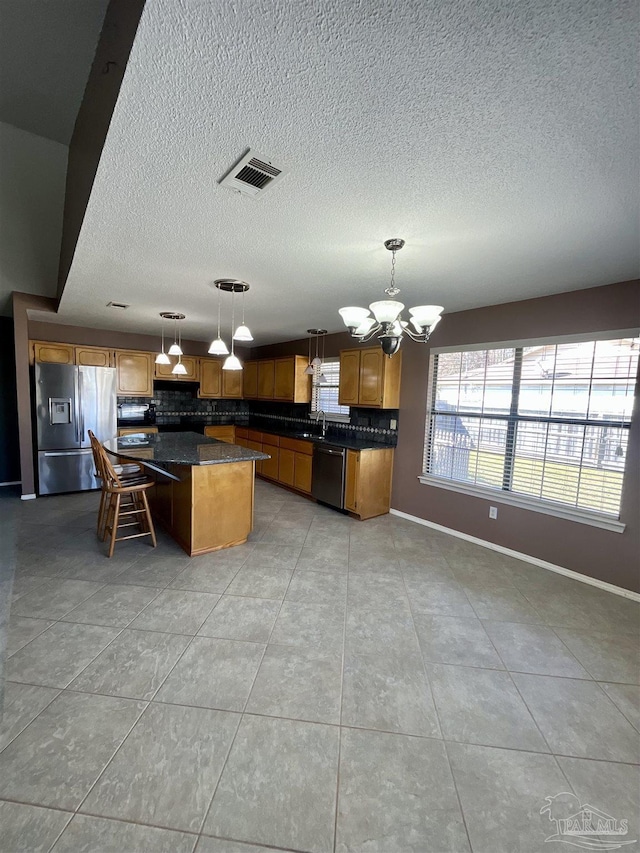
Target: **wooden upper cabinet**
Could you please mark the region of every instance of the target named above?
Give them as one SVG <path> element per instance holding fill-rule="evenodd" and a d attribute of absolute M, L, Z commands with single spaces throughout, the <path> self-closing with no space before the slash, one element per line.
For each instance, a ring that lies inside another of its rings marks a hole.
<path fill-rule="evenodd" d="M 88 347 L 75 346 L 75 363 L 79 365 L 103 367 L 112 367 L 114 362 L 114 352 L 108 349 L 86 346 Z"/>
<path fill-rule="evenodd" d="M 339 404 L 347 406 L 357 406 L 359 402 L 360 362 L 361 350 L 346 350 L 340 352 Z"/>
<path fill-rule="evenodd" d="M 262 360 L 258 361 L 258 376 L 257 380 L 258 388 L 258 399 L 273 399 L 274 395 L 275 369 L 274 360 Z"/>
<path fill-rule="evenodd" d="M 381 348 L 363 350 L 360 355 L 359 398 L 359 405 L 366 407 L 378 407 L 382 406 L 384 365 L 383 360 L 385 356 Z"/>
<path fill-rule="evenodd" d="M 154 374 L 156 379 L 172 381 L 188 381 L 192 382 L 197 381 L 199 376 L 198 369 L 198 357 L 183 355 L 181 360 L 187 370 L 187 374 L 177 375 L 172 373 L 173 368 L 177 362 L 177 357 L 171 357 L 173 361 L 169 364 L 155 364 Z"/>
<path fill-rule="evenodd" d="M 273 399 L 281 401 L 296 403 L 309 403 L 311 398 L 311 377 L 304 372 L 308 365 L 308 358 L 300 355 L 275 359 L 274 376 L 274 392 Z"/>
<path fill-rule="evenodd" d="M 199 397 L 204 398 L 218 398 L 222 397 L 222 361 L 215 359 L 206 359 L 204 358 L 200 360 L 200 382 Z"/>
<path fill-rule="evenodd" d="M 257 398 L 258 394 L 258 361 L 246 361 L 243 366 L 243 396 L 246 398 Z"/>
<path fill-rule="evenodd" d="M 74 346 L 71 344 L 33 341 L 33 357 L 36 362 L 64 364 L 74 364 Z"/>
<path fill-rule="evenodd" d="M 243 371 L 222 370 L 222 397 L 226 399 L 231 398 L 242 399 L 243 395 Z"/>
<path fill-rule="evenodd" d="M 275 360 L 274 365 L 274 390 L 273 397 L 275 400 L 288 401 L 293 400 L 295 380 L 293 359 L 287 358 L 280 358 Z"/>
<path fill-rule="evenodd" d="M 154 354 L 150 352 L 115 350 L 115 365 L 117 369 L 117 394 L 124 396 L 153 396 Z"/>
<path fill-rule="evenodd" d="M 378 347 L 356 350 L 345 350 L 340 352 L 340 373 L 339 404 L 372 408 L 399 409 L 399 401 L 402 355 L 401 351 L 390 358 Z"/>

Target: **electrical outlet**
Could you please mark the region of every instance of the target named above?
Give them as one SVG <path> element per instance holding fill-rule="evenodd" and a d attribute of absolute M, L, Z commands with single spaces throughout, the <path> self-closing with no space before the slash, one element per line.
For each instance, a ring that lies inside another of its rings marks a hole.
<path fill-rule="evenodd" d="M 395 419 L 391 419 L 390 422 L 390 429 L 395 430 L 397 427 L 397 420 Z"/>
<path fill-rule="evenodd" d="M 489 506 L 489 518 L 494 520 L 497 519 L 498 515 L 498 511 L 497 507 L 493 506 Z"/>

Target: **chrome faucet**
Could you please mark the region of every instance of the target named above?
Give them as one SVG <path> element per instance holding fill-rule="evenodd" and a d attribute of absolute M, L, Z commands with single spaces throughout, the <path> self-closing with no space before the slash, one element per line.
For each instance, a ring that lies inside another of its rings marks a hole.
<path fill-rule="evenodd" d="M 318 423 L 320 419 L 320 416 L 322 416 L 322 431 L 321 435 L 324 439 L 326 435 L 326 413 L 322 410 L 318 410 L 316 413 L 316 423 Z"/>

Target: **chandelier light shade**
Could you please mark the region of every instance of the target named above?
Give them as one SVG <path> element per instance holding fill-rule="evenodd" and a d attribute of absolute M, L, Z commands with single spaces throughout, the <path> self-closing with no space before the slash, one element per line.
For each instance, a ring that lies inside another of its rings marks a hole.
<path fill-rule="evenodd" d="M 390 299 L 370 303 L 369 310 L 351 305 L 338 310 L 351 335 L 360 342 L 367 342 L 376 336 L 385 354 L 390 356 L 396 353 L 399 349 L 405 334 L 415 341 L 426 343 L 441 317 L 443 306 L 433 305 L 422 305 L 409 309 L 410 323 L 402 318 L 402 313 L 405 308 L 404 304 L 394 299 L 400 291 L 395 284 L 395 274 L 396 254 L 405 244 L 404 240 L 396 238 L 385 241 L 385 248 L 392 252 L 391 279 L 389 287 L 384 290 Z"/>

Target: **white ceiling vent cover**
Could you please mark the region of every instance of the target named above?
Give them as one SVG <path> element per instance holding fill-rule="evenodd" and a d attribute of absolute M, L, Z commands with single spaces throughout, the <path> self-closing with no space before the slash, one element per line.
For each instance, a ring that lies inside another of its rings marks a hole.
<path fill-rule="evenodd" d="M 250 149 L 220 182 L 221 186 L 229 188 L 252 197 L 261 196 L 282 177 L 282 170 L 274 166 L 270 160 L 255 154 Z"/>

